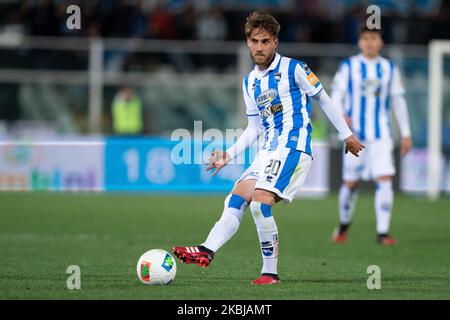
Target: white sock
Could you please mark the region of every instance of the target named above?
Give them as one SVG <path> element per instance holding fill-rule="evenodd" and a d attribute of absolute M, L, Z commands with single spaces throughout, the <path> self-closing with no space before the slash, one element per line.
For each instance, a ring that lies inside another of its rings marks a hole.
<path fill-rule="evenodd" d="M 354 209 L 355 209 L 356 203 L 358 196 L 358 191 L 349 189 L 347 185 L 343 183 L 340 188 L 339 195 L 339 220 L 342 225 L 347 225 L 351 223 L 353 219 Z"/>
<path fill-rule="evenodd" d="M 261 273 L 277 274 L 278 245 L 278 231 L 277 226 L 271 212 L 272 207 L 266 204 L 254 201 L 252 201 L 250 205 L 250 209 L 252 213 L 257 230 L 260 243 L 263 261 L 263 265 Z"/>
<path fill-rule="evenodd" d="M 205 242 L 201 244 L 207 248 L 215 252 L 221 248 L 236 232 L 238 229 L 248 203 L 240 196 L 235 194 L 229 194 L 226 198 L 224 204 L 224 209 L 221 217 L 215 224 L 211 230 Z"/>
<path fill-rule="evenodd" d="M 387 234 L 389 230 L 391 217 L 391 213 L 393 202 L 393 196 L 392 181 L 383 181 L 377 183 L 377 187 L 375 193 L 375 201 L 376 223 L 376 230 L 378 234 Z"/>

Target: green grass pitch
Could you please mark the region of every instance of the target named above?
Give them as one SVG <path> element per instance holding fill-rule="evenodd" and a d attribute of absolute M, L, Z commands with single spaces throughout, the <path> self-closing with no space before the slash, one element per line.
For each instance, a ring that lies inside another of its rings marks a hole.
<path fill-rule="evenodd" d="M 260 273 L 261 259 L 255 226 L 248 209 L 241 226 L 234 238 L 219 251 L 210 267 L 202 268 L 195 265 L 186 265 L 177 260 L 177 275 L 172 285 L 161 287 L 151 287 L 140 284 L 136 275 L 136 263 L 140 255 L 149 249 L 160 248 L 170 251 L 172 245 L 194 245 L 202 242 L 221 213 L 224 196 L 164 196 L 107 194 L 0 193 L 0 299 L 286 299 L 450 299 L 450 197 L 434 203 L 419 198 L 396 196 L 391 231 L 401 242 L 396 247 L 380 247 L 375 242 L 375 223 L 372 194 L 361 194 L 347 244 L 339 245 L 330 243 L 330 235 L 337 222 L 337 197 L 332 194 L 323 200 L 297 199 L 289 206 L 279 205 L 273 210 L 278 225 L 280 243 L 279 272 L 282 282 L 277 286 L 255 287 L 249 284 Z M 381 269 L 381 290 L 368 290 L 366 284 L 368 276 L 366 272 L 368 265 L 378 265 Z M 78 265 L 81 269 L 81 290 L 69 290 L 66 286 L 68 265 Z"/>

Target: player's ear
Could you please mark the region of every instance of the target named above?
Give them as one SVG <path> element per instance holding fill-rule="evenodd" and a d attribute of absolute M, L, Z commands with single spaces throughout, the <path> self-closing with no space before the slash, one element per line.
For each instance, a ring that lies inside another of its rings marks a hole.
<path fill-rule="evenodd" d="M 247 37 L 247 45 L 250 49 L 251 43 L 251 38 L 249 37 Z"/>
<path fill-rule="evenodd" d="M 275 39 L 275 47 L 277 47 L 279 43 L 279 40 L 277 36 Z"/>

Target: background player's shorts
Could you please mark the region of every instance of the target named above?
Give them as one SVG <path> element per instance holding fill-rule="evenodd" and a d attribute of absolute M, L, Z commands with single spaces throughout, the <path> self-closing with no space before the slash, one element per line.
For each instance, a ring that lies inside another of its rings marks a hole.
<path fill-rule="evenodd" d="M 273 151 L 261 150 L 257 153 L 254 160 L 251 165 L 238 180 L 236 184 L 240 181 L 252 179 L 257 179 L 255 188 L 259 188 L 273 192 L 283 199 L 285 203 L 290 203 L 303 183 L 309 170 L 312 160 L 311 156 L 303 152 L 293 149 L 284 147 L 280 147 Z"/>
<path fill-rule="evenodd" d="M 395 169 L 393 157 L 393 143 L 391 139 L 381 139 L 365 143 L 365 149 L 360 152 L 360 157 L 356 157 L 349 152 L 343 155 L 343 169 L 342 176 L 344 181 L 371 180 L 375 179 L 381 176 L 393 176 L 395 173 Z"/>

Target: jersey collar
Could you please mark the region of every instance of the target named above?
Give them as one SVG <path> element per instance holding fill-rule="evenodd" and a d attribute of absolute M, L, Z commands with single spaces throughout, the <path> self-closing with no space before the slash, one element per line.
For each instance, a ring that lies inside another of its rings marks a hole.
<path fill-rule="evenodd" d="M 380 56 L 379 54 L 376 58 L 372 59 L 367 59 L 361 52 L 359 55 L 360 60 L 364 62 L 365 63 L 375 63 L 379 61 L 380 57 Z"/>

